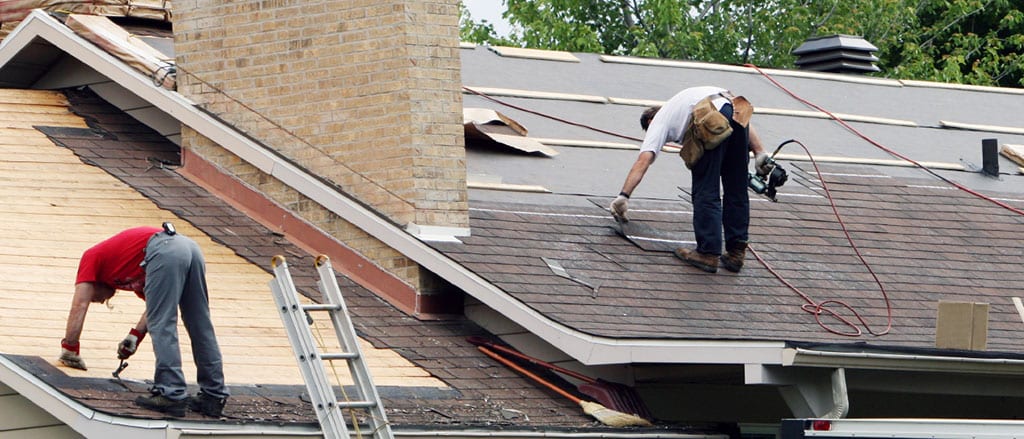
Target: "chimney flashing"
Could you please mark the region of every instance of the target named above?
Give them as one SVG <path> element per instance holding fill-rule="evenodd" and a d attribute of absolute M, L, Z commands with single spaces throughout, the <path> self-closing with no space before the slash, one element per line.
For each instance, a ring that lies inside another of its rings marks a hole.
<path fill-rule="evenodd" d="M 469 228 L 457 227 L 421 225 L 411 222 L 406 227 L 406 231 L 418 239 L 425 242 L 444 242 L 463 243 L 458 237 L 467 237 L 471 235 Z"/>

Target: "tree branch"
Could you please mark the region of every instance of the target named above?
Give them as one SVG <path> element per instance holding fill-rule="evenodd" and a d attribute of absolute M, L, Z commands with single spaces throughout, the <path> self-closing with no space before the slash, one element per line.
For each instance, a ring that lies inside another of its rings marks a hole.
<path fill-rule="evenodd" d="M 956 18 L 945 26 L 940 30 L 936 32 L 920 46 L 923 49 L 929 47 L 937 37 L 939 34 L 944 33 L 959 22 L 984 10 L 993 0 L 989 0 L 976 9 L 961 16 Z"/>

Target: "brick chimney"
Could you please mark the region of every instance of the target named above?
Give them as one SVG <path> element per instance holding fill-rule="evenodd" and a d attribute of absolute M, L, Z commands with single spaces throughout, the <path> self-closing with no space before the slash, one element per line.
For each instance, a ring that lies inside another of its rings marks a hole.
<path fill-rule="evenodd" d="M 400 226 L 415 229 L 443 227 L 469 231 L 458 40 L 459 0 L 277 0 L 247 1 L 175 0 L 174 30 L 179 92 L 206 110 L 338 187 Z M 184 126 L 182 140 L 185 151 L 219 167 L 321 228 L 412 287 L 418 295 L 439 293 L 436 289 L 451 288 L 399 253 L 246 163 Z"/>

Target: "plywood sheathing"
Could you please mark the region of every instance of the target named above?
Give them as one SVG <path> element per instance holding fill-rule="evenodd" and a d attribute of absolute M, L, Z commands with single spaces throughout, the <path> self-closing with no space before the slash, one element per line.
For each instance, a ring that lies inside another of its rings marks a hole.
<path fill-rule="evenodd" d="M 390 422 L 396 425 L 462 425 L 555 426 L 595 428 L 592 418 L 581 413 L 578 406 L 551 394 L 505 367 L 482 356 L 465 337 L 487 335 L 477 325 L 465 320 L 422 321 L 408 316 L 374 294 L 345 277 L 339 277 L 357 332 L 377 348 L 390 348 L 450 387 L 380 386 Z M 52 141 L 72 150 L 83 162 L 95 165 L 141 194 L 165 211 L 173 212 L 207 235 L 212 241 L 226 246 L 254 266 L 269 269 L 270 257 L 277 254 L 287 255 L 294 279 L 302 294 L 316 293 L 312 256 L 180 175 L 174 166 L 179 154 L 177 147 L 86 90 L 67 91 L 73 111 L 89 120 L 99 138 L 75 134 L 75 128 L 61 129 L 38 128 L 50 133 Z M 280 422 L 308 409 L 308 403 L 297 400 L 302 386 L 285 386 L 291 391 L 266 393 L 277 386 L 258 385 L 237 388 L 229 406 L 231 415 L 254 422 L 261 420 Z M 87 384 L 87 392 L 78 401 L 109 413 L 142 416 L 131 404 L 132 395 L 99 391 Z M 54 375 L 42 375 L 63 392 L 78 395 L 81 384 L 73 388 L 53 383 Z M 105 371 L 103 382 L 109 383 L 109 371 Z M 505 414 L 522 413 L 510 419 Z M 379 373 L 371 364 L 375 379 Z M 245 396 L 254 388 L 256 395 Z M 299 410 L 290 404 L 302 404 Z"/>
<path fill-rule="evenodd" d="M 33 125 L 81 130 L 83 141 L 100 141 L 102 135 L 89 131 L 84 119 L 68 112 L 63 94 L 51 92 L 2 90 L 0 96 L 0 204 L 5 206 L 0 223 L 0 279 L 4 284 L 0 300 L 0 351 L 7 354 L 37 355 L 54 361 L 59 354 L 59 341 L 63 335 L 78 259 L 85 249 L 127 227 L 173 221 L 180 232 L 198 241 L 206 257 L 212 314 L 225 361 L 225 374 L 230 384 L 302 384 L 301 378 L 267 285 L 271 277 L 263 269 L 242 258 L 224 244 L 218 243 L 172 212 L 162 209 L 127 185 L 98 168 L 84 165 L 70 150 L 55 145 Z M 82 356 L 90 370 L 60 369 L 69 375 L 81 377 L 108 377 L 118 364 L 114 349 L 143 312 L 144 302 L 130 293 L 120 292 L 114 298 L 110 309 L 96 303 L 90 308 L 82 337 Z M 377 349 L 363 341 L 362 348 L 378 385 L 445 387 L 443 383 L 388 349 Z M 153 357 L 149 341 L 143 343 L 122 376 L 132 380 L 152 379 Z M 322 317 L 314 326 L 327 351 L 338 351 L 336 339 L 327 319 Z M 181 330 L 185 375 L 194 381 L 195 372 L 186 333 Z M 339 382 L 349 383 L 347 368 L 338 368 Z M 158 168 L 142 178 L 160 178 Z M 118 160 L 112 157 L 98 157 L 94 160 Z"/>

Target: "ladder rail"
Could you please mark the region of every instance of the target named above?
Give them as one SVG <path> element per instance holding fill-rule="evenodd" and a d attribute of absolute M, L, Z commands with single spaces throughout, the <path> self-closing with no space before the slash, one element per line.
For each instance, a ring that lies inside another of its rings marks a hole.
<path fill-rule="evenodd" d="M 318 348 L 309 331 L 298 330 L 308 323 L 296 295 L 291 293 L 296 290 L 288 268 L 287 262 L 282 258 L 275 257 L 272 261 L 274 268 L 274 279 L 269 283 L 289 339 L 296 354 L 296 360 L 310 395 L 311 402 L 323 431 L 335 437 L 348 437 L 346 423 L 334 398 L 323 363 L 318 360 L 320 356 Z"/>
<path fill-rule="evenodd" d="M 283 256 L 276 256 L 271 260 L 274 276 L 270 286 L 289 339 L 296 354 L 296 359 L 306 385 L 318 419 L 325 437 L 349 438 L 348 428 L 341 409 L 366 409 L 370 414 L 368 421 L 375 439 L 393 439 L 394 437 L 380 398 L 362 354 L 356 333 L 329 260 L 325 255 L 316 257 L 315 267 L 319 275 L 317 284 L 322 296 L 322 304 L 303 305 L 299 301 L 299 296 Z M 314 339 L 308 315 L 308 311 L 323 311 L 329 314 L 342 351 L 322 353 Z M 345 360 L 357 391 L 357 399 L 341 401 L 336 396 L 325 367 L 325 361 Z"/>
<path fill-rule="evenodd" d="M 393 438 L 393 434 L 379 395 L 369 370 L 364 361 L 362 351 L 351 318 L 344 300 L 330 261 L 326 256 L 322 255 L 316 258 L 315 264 L 319 277 L 318 285 L 325 303 L 340 307 L 338 311 L 330 313 L 334 329 L 345 353 L 355 354 L 355 358 L 345 358 L 353 377 L 359 400 L 376 402 L 375 406 L 366 407 L 371 415 L 372 423 L 375 433 L 385 438 Z M 356 400 L 348 404 L 360 404 Z M 347 403 L 339 401 L 339 405 Z"/>

